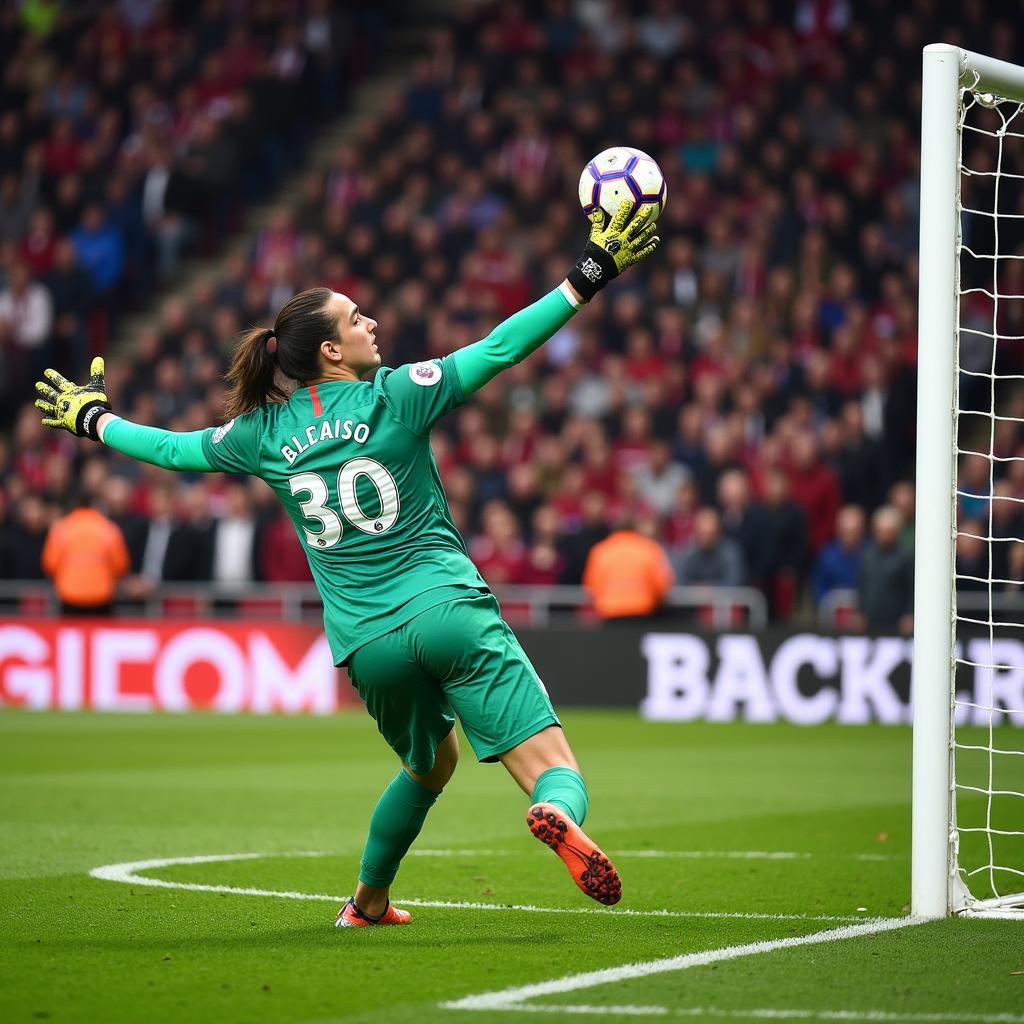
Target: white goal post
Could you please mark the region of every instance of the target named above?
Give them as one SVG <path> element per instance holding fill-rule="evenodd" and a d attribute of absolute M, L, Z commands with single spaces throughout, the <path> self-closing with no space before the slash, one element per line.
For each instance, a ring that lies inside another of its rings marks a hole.
<path fill-rule="evenodd" d="M 1014 584 L 993 571 L 993 560 L 1019 539 L 993 527 L 996 466 L 1022 460 L 998 447 L 996 434 L 1002 420 L 1021 421 L 999 408 L 1005 388 L 1020 390 L 1024 369 L 1006 374 L 995 358 L 1000 344 L 1024 346 L 1024 331 L 1010 333 L 1004 325 L 1010 303 L 1024 300 L 1024 287 L 1006 287 L 1004 277 L 1013 260 L 1024 261 L 1017 224 L 1024 224 L 1024 205 L 1009 207 L 999 188 L 1024 196 L 1024 161 L 1017 163 L 1016 148 L 1024 155 L 1024 68 L 945 44 L 931 44 L 923 53 L 916 514 L 912 868 L 912 913 L 929 918 L 960 912 L 1024 917 L 1024 745 L 1021 731 L 1003 724 L 1024 725 L 1024 705 L 1007 700 L 1006 673 L 1024 669 L 1007 663 L 1002 638 L 1014 624 L 994 613 L 1006 606 L 993 598 L 994 585 Z M 983 599 L 984 612 L 961 610 L 957 603 L 957 534 L 987 551 L 988 576 L 962 576 Z M 971 488 L 957 476 L 959 458 L 988 461 L 988 489 Z M 977 533 L 956 519 L 962 498 L 975 502 Z M 958 694 L 955 680 L 958 663 L 974 672 L 975 689 Z M 972 725 L 974 739 L 957 741 L 958 722 Z M 970 847 L 974 861 L 963 866 L 962 845 Z M 957 629 L 965 629 L 972 638 L 967 644 Z"/>

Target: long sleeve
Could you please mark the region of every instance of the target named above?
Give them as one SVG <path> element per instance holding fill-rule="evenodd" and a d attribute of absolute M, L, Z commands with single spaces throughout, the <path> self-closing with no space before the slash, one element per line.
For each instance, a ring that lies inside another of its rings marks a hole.
<path fill-rule="evenodd" d="M 217 472 L 217 468 L 212 465 L 203 450 L 202 439 L 206 431 L 198 431 L 179 433 L 133 423 L 116 417 L 105 424 L 102 437 L 103 443 L 128 456 L 166 469 L 188 471 Z"/>
<path fill-rule="evenodd" d="M 570 319 L 577 309 L 560 289 L 555 289 L 539 300 L 502 322 L 485 338 L 452 354 L 451 359 L 454 363 L 464 393 L 468 395 L 480 389 L 500 372 L 522 361 L 556 333 Z"/>

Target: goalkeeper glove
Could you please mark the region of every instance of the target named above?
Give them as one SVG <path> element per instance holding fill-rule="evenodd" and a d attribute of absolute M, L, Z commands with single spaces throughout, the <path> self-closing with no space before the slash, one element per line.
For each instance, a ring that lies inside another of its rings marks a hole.
<path fill-rule="evenodd" d="M 112 411 L 105 392 L 104 361 L 102 357 L 95 357 L 91 364 L 89 382 L 83 385 L 75 385 L 53 369 L 45 369 L 44 375 L 50 383 L 38 381 L 34 387 L 41 396 L 34 404 L 45 414 L 41 424 L 49 427 L 67 430 L 78 437 L 87 437 L 98 441 L 97 423 L 102 413 Z"/>
<path fill-rule="evenodd" d="M 633 206 L 629 200 L 623 202 L 610 222 L 606 224 L 607 215 L 599 208 L 590 215 L 592 226 L 590 237 L 580 258 L 567 275 L 567 280 L 586 302 L 623 270 L 641 261 L 653 252 L 660 240 L 655 234 L 654 206 L 647 206 L 638 215 L 628 222 Z"/>

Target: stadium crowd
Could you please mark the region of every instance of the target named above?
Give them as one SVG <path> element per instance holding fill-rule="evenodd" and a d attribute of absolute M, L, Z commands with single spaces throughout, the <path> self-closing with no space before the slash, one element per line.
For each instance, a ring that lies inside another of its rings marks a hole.
<path fill-rule="evenodd" d="M 459 3 L 455 18 L 432 30 L 405 92 L 382 114 L 367 117 L 326 170 L 308 173 L 296 204 L 276 206 L 251 250 L 230 252 L 220 275 L 163 298 L 157 325 L 107 364 L 113 408 L 133 420 L 189 431 L 220 422 L 225 358 L 242 327 L 266 323 L 293 292 L 320 283 L 353 296 L 375 319 L 387 365 L 439 356 L 474 339 L 561 280 L 586 231 L 574 194 L 585 160 L 609 144 L 631 144 L 656 156 L 669 182 L 660 253 L 601 294 L 538 353 L 498 379 L 435 430 L 434 445 L 455 520 L 489 583 L 580 583 L 591 548 L 621 526 L 656 540 L 667 551 L 675 582 L 760 587 L 778 620 L 811 609 L 839 588 L 858 588 L 867 625 L 905 628 L 912 592 L 913 467 L 916 375 L 917 132 L 921 45 L 939 37 L 1012 60 L 1017 30 L 982 0 L 947 10 L 930 0 L 894 12 L 884 0 L 709 1 L 699 7 L 662 0 Z M 48 525 L 70 504 L 93 500 L 123 529 L 132 562 L 128 586 L 143 592 L 160 580 L 301 580 L 309 577 L 295 533 L 264 484 L 214 477 L 177 480 L 42 428 L 28 398 L 32 371 L 50 363 L 80 371 L 101 340 L 81 327 L 89 308 L 112 309 L 172 274 L 192 232 L 215 239 L 233 227 L 232 199 L 265 194 L 309 128 L 293 118 L 303 88 L 332 103 L 345 65 L 327 3 L 258 2 L 240 23 L 233 4 L 208 0 L 193 28 L 173 19 L 174 4 L 106 4 L 89 32 L 41 31 L 14 30 L 13 4 L 5 10 L 3 112 L 0 181 L 0 339 L 9 404 L 21 411 L 0 450 L 0 577 L 35 578 Z M 964 463 L 964 519 L 984 516 L 990 491 L 1024 499 L 1019 473 L 994 481 L 985 460 Z M 1024 536 L 1014 502 L 997 503 L 1004 537 Z M 989 558 L 984 541 L 957 548 L 964 568 Z M 1017 579 L 1023 547 L 998 545 Z M 999 424 L 1004 449 L 1020 449 L 1015 424 Z M 133 26 L 129 9 L 151 8 L 149 23 Z M 1004 167 L 1024 171 L 1023 153 L 1006 155 Z M 983 322 L 987 307 L 971 303 L 966 314 Z"/>
<path fill-rule="evenodd" d="M 268 194 L 286 170 L 301 166 L 316 114 L 339 110 L 346 87 L 363 64 L 349 59 L 353 24 L 333 12 L 327 0 L 314 0 L 300 17 L 289 3 L 238 4 L 223 0 L 188 3 L 124 0 L 98 4 L 4 3 L 0 9 L 0 60 L 5 72 L 0 94 L 0 244 L 2 248 L 3 296 L 0 302 L 0 350 L 5 398 L 49 361 L 59 359 L 75 373 L 85 365 L 87 352 L 103 351 L 116 314 L 145 302 L 157 286 L 173 280 L 183 255 L 215 253 L 221 240 L 237 227 L 244 206 Z"/>

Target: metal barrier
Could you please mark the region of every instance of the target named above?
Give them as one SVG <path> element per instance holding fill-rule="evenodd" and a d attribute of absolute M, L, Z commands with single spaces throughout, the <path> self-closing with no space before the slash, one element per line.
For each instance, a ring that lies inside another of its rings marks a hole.
<path fill-rule="evenodd" d="M 322 614 L 322 602 L 313 584 L 211 583 L 165 583 L 144 597 L 119 596 L 114 605 L 118 614 L 157 618 L 214 617 L 271 618 L 290 622 L 317 621 Z M 693 613 L 701 626 L 717 629 L 736 627 L 758 630 L 768 625 L 768 606 L 762 592 L 746 587 L 673 586 L 665 603 L 665 617 L 672 618 L 674 613 Z M 543 626 L 560 616 L 596 618 L 588 593 L 580 586 L 527 586 L 511 585 L 493 588 L 507 618 L 524 624 Z M 59 603 L 48 581 L 0 581 L 0 614 L 53 616 L 59 614 Z"/>
<path fill-rule="evenodd" d="M 858 599 L 857 590 L 841 588 L 829 591 L 818 606 L 818 623 L 820 628 L 829 630 L 842 627 L 844 617 L 848 617 L 858 609 Z"/>
<path fill-rule="evenodd" d="M 984 592 L 972 591 L 956 591 L 956 602 L 958 613 L 1007 613 L 994 624 L 1001 622 L 1010 623 L 1024 619 L 1024 592 L 994 592 L 991 596 Z M 848 624 L 843 621 L 858 610 L 858 591 L 851 589 L 837 589 L 828 593 L 818 607 L 818 624 L 821 629 L 841 629 Z"/>

